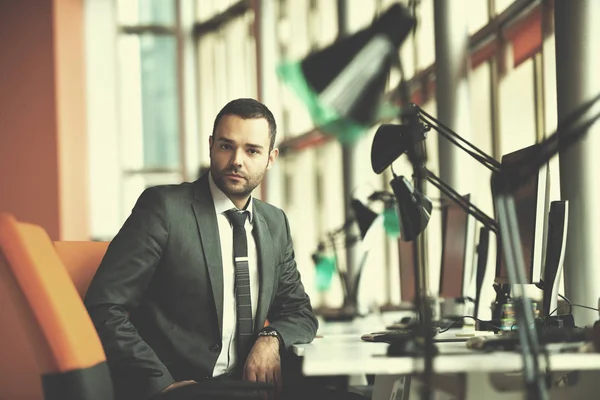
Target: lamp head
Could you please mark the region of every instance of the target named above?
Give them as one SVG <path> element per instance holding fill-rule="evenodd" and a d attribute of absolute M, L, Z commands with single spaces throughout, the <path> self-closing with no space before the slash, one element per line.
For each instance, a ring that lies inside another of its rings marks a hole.
<path fill-rule="evenodd" d="M 414 190 L 409 181 L 403 175 L 395 178 L 390 182 L 398 204 L 398 210 L 400 222 L 400 230 L 401 238 L 405 241 L 412 241 L 426 228 L 430 219 L 432 208 L 432 202 L 428 197 Z"/>
<path fill-rule="evenodd" d="M 373 140 L 371 152 L 371 162 L 373 170 L 376 174 L 380 174 L 398 158 L 405 152 L 410 144 L 410 131 L 411 127 L 406 125 L 388 124 L 382 124 L 377 130 Z"/>
<path fill-rule="evenodd" d="M 379 215 L 373 211 L 365 205 L 360 201 L 356 199 L 352 199 L 351 204 L 352 209 L 357 223 L 360 231 L 361 238 L 364 239 L 367 232 L 375 220 Z"/>
<path fill-rule="evenodd" d="M 382 124 L 375 133 L 372 145 L 371 154 L 371 162 L 374 172 L 378 174 L 382 172 L 404 153 L 411 149 L 415 148 L 416 144 L 424 140 L 430 127 L 420 121 L 418 114 L 418 106 L 412 105 L 403 117 L 404 123 L 400 125 L 398 124 Z"/>
<path fill-rule="evenodd" d="M 278 67 L 278 74 L 301 98 L 308 108 L 314 123 L 324 130 L 334 131 L 340 139 L 358 132 L 362 133 L 381 117 L 382 110 L 381 103 L 391 66 L 397 55 L 400 46 L 416 23 L 408 9 L 397 2 L 371 24 L 372 25 L 352 35 L 340 39 L 328 47 L 310 54 L 300 62 L 284 63 Z"/>

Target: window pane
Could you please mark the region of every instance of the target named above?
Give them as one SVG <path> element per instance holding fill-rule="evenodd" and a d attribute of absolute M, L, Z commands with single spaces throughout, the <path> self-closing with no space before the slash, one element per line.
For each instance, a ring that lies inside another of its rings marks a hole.
<path fill-rule="evenodd" d="M 434 7 L 433 0 L 421 0 L 419 7 L 417 10 L 417 19 L 418 17 L 416 36 L 416 47 L 417 63 L 416 67 L 418 72 L 432 65 L 435 60 L 435 42 L 434 19 Z"/>
<path fill-rule="evenodd" d="M 471 71 L 470 79 L 471 127 L 473 144 L 489 155 L 493 156 L 491 114 L 491 74 L 490 65 L 486 62 L 481 64 L 475 69 Z M 491 172 L 486 168 L 466 154 L 461 154 L 465 161 L 460 168 L 469 168 L 472 172 L 470 176 L 473 182 L 470 186 L 471 201 L 486 214 L 490 217 L 494 217 L 493 200 L 491 194 Z M 495 272 L 495 240 L 490 239 L 488 252 L 489 256 L 485 275 L 479 312 L 483 315 L 490 315 L 489 307 L 484 306 L 493 303 L 495 293 L 492 285 Z M 477 227 L 475 238 L 478 242 L 479 229 Z"/>
<path fill-rule="evenodd" d="M 198 41 L 197 57 L 198 75 L 198 117 L 199 123 L 198 128 L 199 132 L 200 142 L 204 145 L 208 143 L 208 139 L 212 132 L 212 122 L 218 111 L 224 104 L 217 103 L 217 86 L 215 76 L 216 76 L 215 53 L 216 43 L 219 39 L 215 33 L 211 33 L 202 36 Z M 203 152 L 200 157 L 206 162 L 209 162 L 208 155 Z"/>
<path fill-rule="evenodd" d="M 471 139 L 473 144 L 488 155 L 493 156 L 492 138 L 491 89 L 491 77 L 490 68 L 488 63 L 483 63 L 473 70 L 470 75 L 471 131 Z M 472 195 L 471 200 L 483 211 L 489 215 L 493 215 L 493 206 L 490 186 L 491 172 L 471 157 L 465 153 L 461 155 L 461 167 L 473 171 L 471 176 L 477 184 L 471 186 L 471 191 Z"/>
<path fill-rule="evenodd" d="M 211 18 L 227 9 L 232 6 L 240 0 L 196 0 L 196 17 L 198 21 L 204 21 Z"/>
<path fill-rule="evenodd" d="M 196 1 L 196 17 L 198 21 L 204 21 L 213 17 L 216 13 L 216 5 L 214 0 L 202 0 L 200 1 Z"/>
<path fill-rule="evenodd" d="M 121 123 L 124 151 L 123 161 L 125 168 L 131 169 L 148 168 L 180 168 L 179 141 L 178 98 L 176 56 L 176 43 L 174 37 L 144 34 L 142 35 L 124 35 L 120 37 L 119 47 L 121 107 L 122 112 Z"/>
<path fill-rule="evenodd" d="M 280 18 L 278 22 L 277 33 L 278 31 L 282 61 L 295 61 L 303 59 L 310 51 L 311 45 L 309 38 L 308 29 L 309 5 L 308 1 L 298 0 L 288 0 L 280 4 Z M 279 122 L 281 138 L 290 135 L 295 135 L 303 133 L 313 128 L 314 126 L 307 108 L 298 95 L 286 84 L 284 84 L 280 79 L 282 116 Z"/>
<path fill-rule="evenodd" d="M 286 174 L 289 181 L 290 196 L 285 209 L 290 222 L 290 227 L 295 249 L 298 269 L 302 275 L 305 288 L 311 297 L 316 297 L 314 279 L 314 265 L 311 259 L 311 255 L 316 250 L 318 242 L 318 224 L 316 201 L 316 174 L 315 168 L 316 164 L 315 149 L 310 149 L 299 153 L 291 160 L 286 160 Z M 304 173 L 296 174 L 292 171 L 304 171 Z"/>
<path fill-rule="evenodd" d="M 174 0 L 117 0 L 117 10 L 119 22 L 122 25 L 175 25 L 176 20 L 175 15 L 175 5 Z"/>
<path fill-rule="evenodd" d="M 469 34 L 473 34 L 487 24 L 488 20 L 488 1 L 470 1 L 468 5 L 470 6 L 467 10 L 468 14 L 468 18 Z"/>
<path fill-rule="evenodd" d="M 509 7 L 515 0 L 495 0 L 495 10 L 496 14 L 500 14 L 501 13 Z"/>
<path fill-rule="evenodd" d="M 244 97 L 257 98 L 256 50 L 253 36 L 250 34 L 253 17 L 253 12 L 251 11 L 244 15 L 229 22 L 218 31 L 203 35 L 198 41 L 197 56 L 199 90 L 198 94 L 199 116 L 200 125 L 199 132 L 201 143 L 208 143 L 208 137 L 212 134 L 212 123 L 217 113 L 225 104 L 234 99 Z"/>
<path fill-rule="evenodd" d="M 317 48 L 322 48 L 334 42 L 338 33 L 337 8 L 337 4 L 336 0 L 321 0 L 316 3 L 316 7 L 311 16 L 311 34 L 314 46 L 315 44 Z"/>
<path fill-rule="evenodd" d="M 374 0 L 351 0 L 347 2 L 347 21 L 348 33 L 352 34 L 371 25 L 375 17 L 376 5 Z"/>
<path fill-rule="evenodd" d="M 509 153 L 534 144 L 536 136 L 535 115 L 534 80 L 534 72 L 532 60 L 528 60 L 513 70 L 508 71 L 505 77 L 502 78 L 499 88 L 500 140 L 500 151 L 502 155 Z"/>
<path fill-rule="evenodd" d="M 238 18 L 228 23 L 223 29 L 223 42 L 225 51 L 226 61 L 222 66 L 226 73 L 227 87 L 227 101 L 235 98 L 246 97 L 251 97 L 253 98 L 257 96 L 256 89 L 257 78 L 256 71 L 256 52 L 253 38 L 250 34 L 253 19 L 251 13 L 249 13 L 243 17 Z M 238 66 L 245 66 L 243 69 Z"/>
<path fill-rule="evenodd" d="M 289 24 L 290 32 L 289 37 L 288 35 L 289 42 L 283 43 L 287 48 L 287 52 L 286 56 L 290 59 L 303 59 L 310 50 L 310 46 L 308 34 L 308 5 L 308 1 L 300 0 L 288 0 L 284 5 L 288 7 L 285 13 L 287 21 L 285 23 Z"/>

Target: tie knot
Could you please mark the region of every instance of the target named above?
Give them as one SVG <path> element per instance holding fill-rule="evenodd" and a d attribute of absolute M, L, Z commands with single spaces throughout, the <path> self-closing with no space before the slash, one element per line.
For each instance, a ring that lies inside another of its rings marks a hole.
<path fill-rule="evenodd" d="M 244 227 L 246 220 L 247 214 L 248 213 L 244 210 L 231 209 L 224 212 L 226 216 L 234 227 Z"/>

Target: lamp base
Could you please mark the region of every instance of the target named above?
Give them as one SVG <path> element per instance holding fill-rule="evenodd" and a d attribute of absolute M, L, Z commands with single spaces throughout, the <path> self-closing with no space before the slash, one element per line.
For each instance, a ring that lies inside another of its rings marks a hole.
<path fill-rule="evenodd" d="M 424 333 L 423 328 L 421 327 L 415 327 L 414 331 L 408 335 L 399 337 L 391 341 L 387 350 L 387 355 L 393 357 L 393 356 L 400 357 L 425 357 L 426 348 L 424 340 L 424 335 L 435 336 L 437 329 L 431 330 Z M 439 353 L 437 345 L 433 344 L 430 350 L 434 356 Z"/>
<path fill-rule="evenodd" d="M 329 322 L 338 321 L 351 321 L 360 316 L 360 315 L 356 307 L 342 307 L 338 308 L 323 307 L 314 310 L 316 314 L 322 316 L 324 320 Z"/>

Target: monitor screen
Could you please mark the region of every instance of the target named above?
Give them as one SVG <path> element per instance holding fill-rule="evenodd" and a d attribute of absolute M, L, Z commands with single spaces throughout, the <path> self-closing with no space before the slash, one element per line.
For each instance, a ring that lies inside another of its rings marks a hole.
<path fill-rule="evenodd" d="M 548 199 L 548 167 L 544 164 L 537 175 L 533 175 L 529 180 L 517 188 L 513 194 L 524 264 L 526 281 L 521 283 L 528 284 L 537 283 L 541 277 L 542 263 L 544 256 L 545 229 L 547 217 Z M 509 165 L 529 156 L 531 152 L 536 151 L 538 145 L 534 145 L 503 156 L 502 165 Z M 504 254 L 501 246 L 497 246 L 501 253 L 495 279 L 496 283 L 509 283 Z"/>
<path fill-rule="evenodd" d="M 442 248 L 442 261 L 440 275 L 440 288 L 439 296 L 442 298 L 461 298 L 464 294 L 464 279 L 467 260 L 468 227 L 469 217 L 466 211 L 456 204 L 448 204 L 444 209 L 443 241 Z M 469 202 L 470 195 L 464 196 L 464 198 Z"/>

